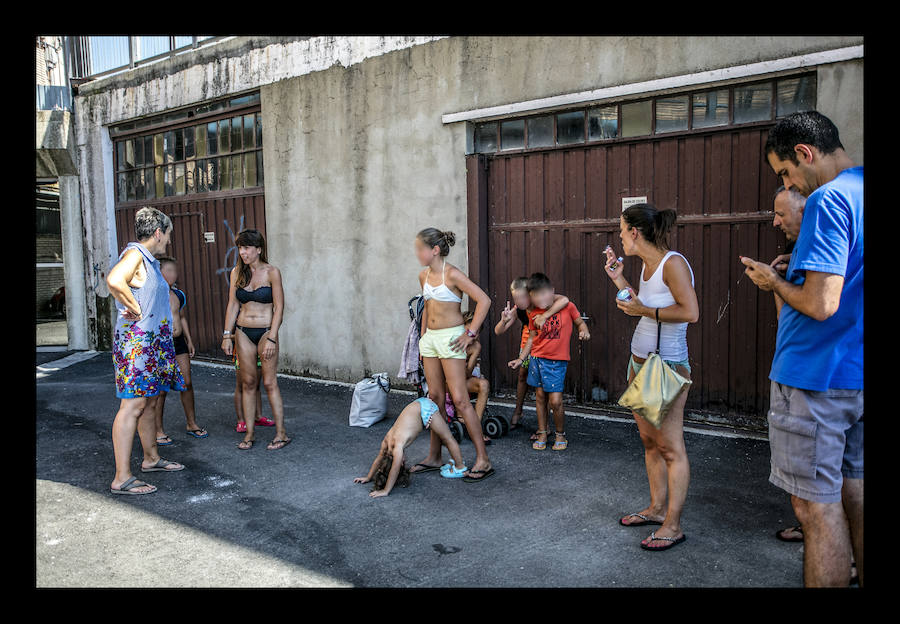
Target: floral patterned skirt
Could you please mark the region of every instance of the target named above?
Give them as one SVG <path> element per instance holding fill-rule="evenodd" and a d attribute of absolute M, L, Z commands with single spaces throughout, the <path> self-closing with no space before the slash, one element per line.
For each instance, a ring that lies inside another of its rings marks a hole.
<path fill-rule="evenodd" d="M 116 397 L 121 398 L 140 398 L 156 396 L 161 392 L 181 391 L 185 389 L 183 376 L 176 361 L 171 328 L 167 320 L 159 326 L 158 331 L 140 329 L 137 322 L 121 323 L 116 327 L 113 345 L 113 359 L 116 370 Z"/>

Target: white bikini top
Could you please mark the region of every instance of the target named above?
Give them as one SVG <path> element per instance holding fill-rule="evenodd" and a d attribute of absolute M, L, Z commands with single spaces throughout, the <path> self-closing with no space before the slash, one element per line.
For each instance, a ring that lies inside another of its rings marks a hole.
<path fill-rule="evenodd" d="M 431 286 L 427 281 L 430 270 L 430 266 L 426 274 L 423 286 L 423 296 L 425 300 L 433 299 L 437 301 L 446 302 L 452 302 L 459 303 L 463 300 L 455 294 L 450 288 L 445 285 L 444 277 L 446 262 L 445 260 L 442 269 L 442 285 L 435 287 Z"/>

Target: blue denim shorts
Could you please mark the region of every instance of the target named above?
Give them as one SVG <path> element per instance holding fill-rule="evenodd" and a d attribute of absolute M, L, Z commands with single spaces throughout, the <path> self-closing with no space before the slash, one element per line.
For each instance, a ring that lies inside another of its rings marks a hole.
<path fill-rule="evenodd" d="M 845 390 L 835 389 L 819 392 L 795 388 L 772 381 L 768 417 L 771 458 L 770 482 L 798 498 L 819 503 L 840 503 L 843 478 L 863 479 L 864 398 L 862 390 Z"/>
<path fill-rule="evenodd" d="M 568 363 L 568 360 L 554 360 L 532 356 L 528 370 L 527 383 L 529 386 L 540 387 L 547 392 L 562 392 Z"/>

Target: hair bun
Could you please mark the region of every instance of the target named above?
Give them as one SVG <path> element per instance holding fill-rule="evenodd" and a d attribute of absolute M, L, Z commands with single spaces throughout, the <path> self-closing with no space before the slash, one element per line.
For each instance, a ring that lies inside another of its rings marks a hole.
<path fill-rule="evenodd" d="M 448 245 L 451 246 L 455 245 L 456 239 L 456 235 L 451 231 L 443 231 L 442 234 Z"/>

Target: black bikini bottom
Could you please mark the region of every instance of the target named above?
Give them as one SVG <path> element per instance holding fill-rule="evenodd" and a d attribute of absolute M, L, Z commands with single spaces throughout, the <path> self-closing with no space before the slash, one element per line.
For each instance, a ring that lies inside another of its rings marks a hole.
<path fill-rule="evenodd" d="M 269 327 L 264 328 L 260 328 L 244 327 L 236 325 L 236 329 L 241 330 L 254 344 L 258 345 L 264 334 L 269 331 Z"/>

